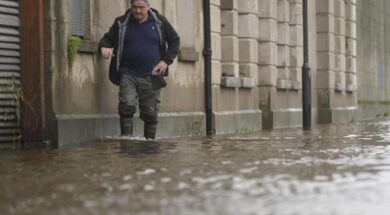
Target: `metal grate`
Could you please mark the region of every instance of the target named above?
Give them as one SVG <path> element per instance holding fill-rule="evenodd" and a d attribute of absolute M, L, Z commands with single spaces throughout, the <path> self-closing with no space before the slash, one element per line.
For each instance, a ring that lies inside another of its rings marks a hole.
<path fill-rule="evenodd" d="M 20 82 L 20 49 L 19 28 L 20 24 L 19 19 L 19 4 L 17 0 L 0 0 L 0 142 L 12 142 L 20 138 L 20 110 L 20 106 L 18 100 L 20 92 L 21 83 Z"/>

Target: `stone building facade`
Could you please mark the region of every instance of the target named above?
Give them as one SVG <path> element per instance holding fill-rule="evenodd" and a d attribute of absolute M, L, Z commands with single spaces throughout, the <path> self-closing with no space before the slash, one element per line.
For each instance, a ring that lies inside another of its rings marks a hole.
<path fill-rule="evenodd" d="M 213 128 L 216 134 L 220 134 L 302 126 L 302 75 L 301 68 L 303 64 L 303 0 L 211 0 L 212 82 Z M 44 89 L 45 125 L 42 139 L 49 139 L 61 146 L 120 134 L 117 111 L 117 88 L 108 81 L 108 63 L 97 52 L 97 42 L 110 27 L 115 17 L 124 13 L 130 6 L 130 0 L 116 0 L 115 4 L 105 0 L 45 0 L 45 8 Z M 346 122 L 387 114 L 389 100 L 386 92 L 390 78 L 387 71 L 387 41 L 388 37 L 386 11 L 390 6 L 385 0 L 372 1 L 356 0 L 308 0 L 309 34 L 309 64 L 311 68 L 312 124 Z M 205 136 L 205 92 L 203 47 L 204 41 L 204 26 L 203 1 L 187 0 L 151 0 L 151 4 L 171 21 L 181 37 L 181 47 L 179 57 L 170 68 L 170 74 L 167 79 L 168 85 L 163 91 L 158 137 Z M 70 66 L 68 50 L 70 35 L 82 38 L 74 63 Z M 141 137 L 141 123 L 138 119 L 134 132 Z"/>

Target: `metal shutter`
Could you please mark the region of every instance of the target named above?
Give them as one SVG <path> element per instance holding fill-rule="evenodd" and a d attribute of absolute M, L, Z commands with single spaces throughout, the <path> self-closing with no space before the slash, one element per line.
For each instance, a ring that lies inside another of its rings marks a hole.
<path fill-rule="evenodd" d="M 20 110 L 20 106 L 17 98 L 20 91 L 15 89 L 20 89 L 20 49 L 19 28 L 20 24 L 19 19 L 19 5 L 18 0 L 0 0 L 0 142 L 12 142 L 19 139 L 20 131 Z"/>
<path fill-rule="evenodd" d="M 87 17 L 86 17 L 88 13 L 86 13 L 87 7 L 87 1 L 85 0 L 70 0 L 70 25 L 71 27 L 70 31 L 72 35 L 83 36 L 85 36 L 86 23 Z"/>

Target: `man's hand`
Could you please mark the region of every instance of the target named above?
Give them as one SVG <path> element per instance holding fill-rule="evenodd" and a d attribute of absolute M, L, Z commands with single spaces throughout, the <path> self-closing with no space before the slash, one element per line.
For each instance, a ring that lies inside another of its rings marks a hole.
<path fill-rule="evenodd" d="M 166 62 L 162 60 L 160 60 L 160 61 L 153 69 L 152 74 L 155 75 L 164 75 L 165 72 L 168 66 Z"/>
<path fill-rule="evenodd" d="M 101 49 L 101 53 L 103 57 L 103 58 L 108 59 L 110 59 L 113 55 L 113 50 L 112 48 L 108 48 L 102 47 Z"/>

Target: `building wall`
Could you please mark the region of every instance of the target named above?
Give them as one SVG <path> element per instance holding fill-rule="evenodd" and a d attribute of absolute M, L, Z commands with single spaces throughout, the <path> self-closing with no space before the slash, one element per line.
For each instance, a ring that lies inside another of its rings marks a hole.
<path fill-rule="evenodd" d="M 108 78 L 108 69 L 109 61 L 103 59 L 97 52 L 97 43 L 112 24 L 115 17 L 124 14 L 131 4 L 129 0 L 118 1 L 114 4 L 105 0 L 89 1 L 90 11 L 88 27 L 88 35 L 84 37 L 75 61 L 71 67 L 68 63 L 67 45 L 70 32 L 70 13 L 69 8 L 70 0 L 59 1 L 51 0 L 47 2 L 48 15 L 46 21 L 48 28 L 48 39 L 46 51 L 47 69 L 47 85 L 49 86 L 47 104 L 50 110 L 50 127 L 53 141 L 57 139 L 60 146 L 97 138 L 103 138 L 107 136 L 115 136 L 119 134 L 119 123 L 117 111 L 117 101 L 118 88 L 111 83 Z M 203 34 L 201 2 L 189 0 L 175 1 L 158 1 L 154 0 L 150 3 L 169 19 L 182 37 L 182 47 L 179 61 L 170 66 L 170 73 L 167 79 L 168 85 L 163 91 L 161 97 L 162 101 L 158 136 L 162 137 L 173 136 L 185 136 L 202 135 L 204 130 L 204 118 L 203 71 L 202 52 Z M 142 136 L 143 125 L 137 118 L 135 128 L 136 135 Z M 187 18 L 179 20 L 178 16 Z"/>
<path fill-rule="evenodd" d="M 390 74 L 388 71 L 390 67 L 390 30 L 390 15 L 389 11 L 390 7 L 390 2 L 385 0 L 371 1 L 357 0 L 357 37 L 358 35 L 357 52 L 358 88 L 359 116 L 362 119 L 371 119 L 380 116 L 387 116 L 390 112 Z"/>
<path fill-rule="evenodd" d="M 267 129 L 302 126 L 302 91 L 301 68 L 303 64 L 303 7 L 302 0 L 211 0 L 212 76 L 213 125 L 216 134 L 253 131 Z M 87 27 L 88 35 L 84 37 L 75 62 L 72 67 L 68 65 L 67 47 L 70 28 L 69 0 L 60 1 L 48 0 L 47 5 L 48 14 L 47 19 L 48 32 L 46 54 L 47 85 L 49 86 L 47 102 L 49 107 L 53 139 L 57 138 L 62 145 L 119 134 L 119 125 L 117 111 L 117 88 L 108 81 L 108 61 L 103 60 L 96 50 L 98 41 L 108 29 L 116 16 L 123 14 L 130 4 L 130 0 L 119 0 L 114 4 L 105 0 L 89 0 L 90 22 Z M 312 118 L 314 123 L 350 121 L 356 109 L 356 20 L 355 15 L 356 0 L 318 0 L 308 2 L 309 12 L 309 54 L 312 83 Z M 170 68 L 170 74 L 167 79 L 169 86 L 162 91 L 162 103 L 158 133 L 159 137 L 204 135 L 205 119 L 204 106 L 203 21 L 202 1 L 185 0 L 175 1 L 152 0 L 151 4 L 170 20 L 181 36 L 181 47 L 179 57 Z M 136 135 L 142 136 L 142 123 L 137 119 L 135 129 Z"/>
<path fill-rule="evenodd" d="M 317 77 L 318 117 L 318 122 L 322 123 L 343 122 L 354 120 L 357 108 L 356 97 L 357 92 L 356 77 L 356 18 L 355 14 L 356 0 L 333 0 L 321 1 L 317 0 L 317 29 Z"/>

